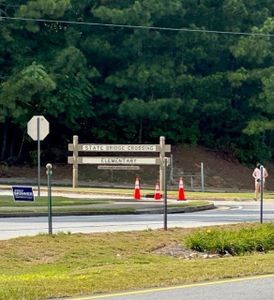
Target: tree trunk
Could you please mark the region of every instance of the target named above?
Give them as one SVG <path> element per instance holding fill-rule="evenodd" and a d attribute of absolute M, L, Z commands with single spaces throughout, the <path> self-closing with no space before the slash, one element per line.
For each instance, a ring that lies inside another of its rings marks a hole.
<path fill-rule="evenodd" d="M 139 127 L 138 142 L 141 143 L 142 143 L 142 138 L 143 128 L 143 124 L 142 120 L 140 120 Z"/>
<path fill-rule="evenodd" d="M 15 130 L 14 126 L 12 126 L 11 135 L 12 137 L 10 142 L 9 153 L 9 157 L 7 158 L 13 158 L 14 154 L 13 156 L 14 151 L 14 147 L 16 139 L 16 128 Z"/>
<path fill-rule="evenodd" d="M 5 154 L 7 142 L 7 138 L 8 126 L 8 122 L 6 119 L 3 125 L 3 139 L 2 143 L 1 156 L 1 160 L 2 162 L 5 158 Z"/>
<path fill-rule="evenodd" d="M 25 132 L 23 132 L 23 133 L 19 149 L 16 159 L 16 161 L 19 161 L 21 156 L 24 143 L 25 139 Z"/>

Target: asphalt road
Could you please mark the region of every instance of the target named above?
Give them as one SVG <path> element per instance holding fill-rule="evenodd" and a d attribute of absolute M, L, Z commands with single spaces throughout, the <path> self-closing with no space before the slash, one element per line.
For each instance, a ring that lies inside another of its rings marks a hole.
<path fill-rule="evenodd" d="M 56 233 L 60 231 L 75 233 L 80 232 L 84 233 L 141 230 L 163 228 L 163 214 L 143 214 L 141 215 L 111 215 L 89 216 L 77 216 L 53 217 L 53 232 Z M 215 202 L 220 207 L 217 209 L 193 213 L 173 214 L 168 214 L 168 227 L 194 227 L 227 224 L 243 222 L 254 222 L 260 220 L 260 202 L 234 202 Z M 0 239 L 6 239 L 28 235 L 35 235 L 41 233 L 47 233 L 48 227 L 48 221 L 47 217 L 31 217 L 27 218 L 0 218 Z M 264 208 L 264 221 L 274 221 L 274 203 L 266 201 Z"/>
<path fill-rule="evenodd" d="M 235 279 L 225 281 L 213 282 L 174 287 L 145 290 L 118 294 L 73 298 L 75 300 L 110 299 L 108 300 L 178 300 L 233 300 L 272 300 L 274 296 L 274 275 L 259 276 L 251 278 Z"/>

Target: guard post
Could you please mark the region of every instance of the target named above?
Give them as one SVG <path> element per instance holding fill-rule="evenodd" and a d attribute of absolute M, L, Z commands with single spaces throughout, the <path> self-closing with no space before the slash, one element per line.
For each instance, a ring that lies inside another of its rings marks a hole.
<path fill-rule="evenodd" d="M 52 168 L 52 164 L 48 163 L 46 166 L 47 171 L 46 172 L 47 176 L 48 190 L 48 234 L 51 235 L 52 235 L 52 201 L 51 188 L 51 184 Z"/>

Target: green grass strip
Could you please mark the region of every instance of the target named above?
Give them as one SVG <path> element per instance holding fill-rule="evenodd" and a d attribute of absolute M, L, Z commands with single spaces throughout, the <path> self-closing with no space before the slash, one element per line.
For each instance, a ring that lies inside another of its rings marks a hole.
<path fill-rule="evenodd" d="M 111 202 L 111 200 L 109 199 L 105 199 L 99 200 L 93 199 L 77 198 L 73 198 L 58 196 L 53 196 L 52 199 L 53 206 L 62 206 L 81 205 L 85 205 L 106 204 Z M 14 201 L 12 196 L 0 196 L 0 207 L 25 207 L 34 206 L 39 207 L 48 205 L 48 197 L 46 196 L 35 197 L 35 201 L 31 202 L 26 202 Z"/>

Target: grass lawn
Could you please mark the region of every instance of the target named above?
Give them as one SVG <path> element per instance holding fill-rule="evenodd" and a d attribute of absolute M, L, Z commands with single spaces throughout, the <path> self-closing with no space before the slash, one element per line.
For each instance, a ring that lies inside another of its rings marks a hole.
<path fill-rule="evenodd" d="M 39 197 L 35 197 L 35 201 L 33 202 L 24 202 L 14 201 L 12 196 L 0 196 L 0 207 L 23 207 L 34 206 L 39 207 L 48 205 L 48 197 L 44 196 Z M 71 198 L 58 196 L 54 196 L 53 198 L 52 196 L 53 202 L 53 206 L 61 206 L 80 205 L 84 205 L 101 204 L 105 204 L 110 202 L 110 200 L 93 200 L 95 199 Z"/>
<path fill-rule="evenodd" d="M 171 229 L 166 232 L 162 230 L 119 233 L 91 234 L 87 235 L 81 234 L 59 234 L 51 237 L 44 235 L 14 239 L 0 242 L 0 299 L 41 299 L 101 293 L 161 286 L 165 286 L 252 275 L 273 273 L 274 267 L 274 252 L 233 257 L 209 259 L 197 259 L 187 260 L 155 253 L 155 250 L 167 245 L 181 244 L 189 233 L 196 229 Z M 247 226 L 243 224 L 226 226 L 231 228 Z"/>
<path fill-rule="evenodd" d="M 11 214 L 20 215 L 24 215 L 32 213 L 48 213 L 48 198 L 43 196 L 39 197 L 36 197 L 34 202 L 15 202 L 12 196 L 0 196 L 0 215 L 5 215 L 7 216 Z M 52 199 L 53 209 L 53 213 L 86 212 L 96 210 L 93 206 L 103 204 L 103 205 L 110 204 L 111 200 L 107 200 L 102 199 L 98 200 L 92 199 L 69 198 L 65 197 L 55 196 Z"/>

